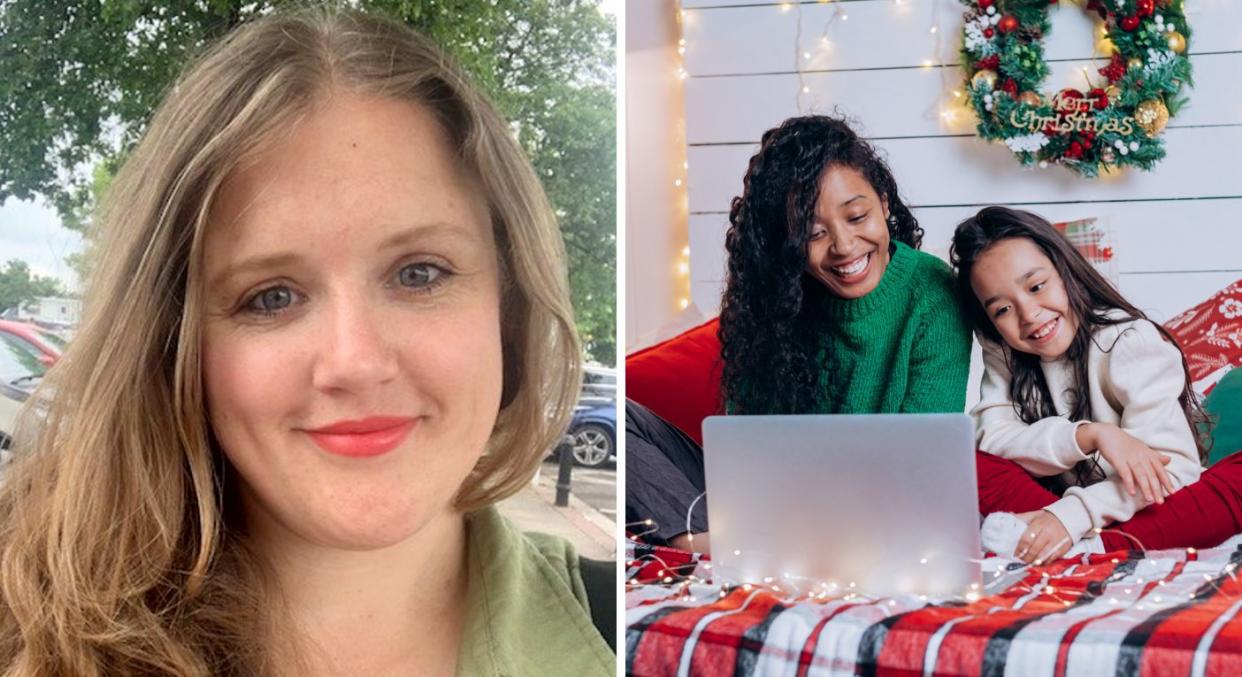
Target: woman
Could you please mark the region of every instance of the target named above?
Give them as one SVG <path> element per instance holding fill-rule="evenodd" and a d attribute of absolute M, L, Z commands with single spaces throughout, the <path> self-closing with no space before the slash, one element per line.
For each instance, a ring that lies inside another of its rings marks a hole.
<path fill-rule="evenodd" d="M 722 395 L 732 414 L 956 412 L 964 410 L 971 341 L 969 328 L 955 301 L 952 272 L 942 260 L 918 250 L 923 231 L 900 197 L 891 172 L 872 147 L 840 119 L 823 116 L 795 117 L 765 133 L 745 176 L 743 195 L 733 200 L 727 237 L 728 273 L 719 322 L 723 364 Z M 706 552 L 708 545 L 703 535 L 690 536 L 707 528 L 704 502 L 690 506 L 703 491 L 701 449 L 642 406 L 628 402 L 627 521 L 651 520 L 654 539 Z"/>
<path fill-rule="evenodd" d="M 41 408 L 28 411 L 1 494 L 0 654 L 8 674 L 612 674 L 615 658 L 592 622 L 576 557 L 566 542 L 519 533 L 491 506 L 525 484 L 568 420 L 581 372 L 558 232 L 539 183 L 503 120 L 437 49 L 400 25 L 346 10 L 271 15 L 240 29 L 200 58 L 172 90 L 114 184 L 100 222 L 103 242 L 80 334 L 41 391 Z"/>

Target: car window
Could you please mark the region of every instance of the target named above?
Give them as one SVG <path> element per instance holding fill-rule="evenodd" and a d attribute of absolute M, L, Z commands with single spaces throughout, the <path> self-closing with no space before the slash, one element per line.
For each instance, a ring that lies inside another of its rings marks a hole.
<path fill-rule="evenodd" d="M 46 369 L 39 360 L 40 352 L 30 343 L 11 334 L 0 332 L 0 379 L 7 383 L 28 376 L 42 377 Z"/>
<path fill-rule="evenodd" d="M 38 334 L 41 339 L 63 353 L 67 348 L 67 342 L 58 335 L 49 332 L 39 331 Z"/>

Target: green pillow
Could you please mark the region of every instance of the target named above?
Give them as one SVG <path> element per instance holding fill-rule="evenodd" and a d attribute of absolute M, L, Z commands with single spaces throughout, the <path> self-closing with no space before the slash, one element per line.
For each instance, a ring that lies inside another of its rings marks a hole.
<path fill-rule="evenodd" d="M 1208 461 L 1209 466 L 1234 452 L 1242 450 L 1242 367 L 1229 370 L 1203 402 L 1203 407 L 1214 423 L 1211 433 L 1212 445 Z"/>

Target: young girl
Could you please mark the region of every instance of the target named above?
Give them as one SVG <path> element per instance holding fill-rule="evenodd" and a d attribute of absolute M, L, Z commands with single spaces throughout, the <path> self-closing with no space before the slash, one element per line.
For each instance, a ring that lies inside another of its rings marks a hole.
<path fill-rule="evenodd" d="M 1242 529 L 1242 464 L 1236 454 L 1204 472 L 1201 464 L 1207 453 L 1194 429 L 1204 416 L 1192 391 L 1184 357 L 1168 333 L 1125 299 L 1045 220 L 1031 213 L 991 206 L 957 226 L 951 252 L 959 291 L 982 343 L 985 367 L 975 419 L 980 512 L 987 516 L 982 533 L 985 548 L 1030 562 L 1045 562 L 1074 552 L 1101 552 L 1140 546 L 1148 549 L 1214 546 Z"/>

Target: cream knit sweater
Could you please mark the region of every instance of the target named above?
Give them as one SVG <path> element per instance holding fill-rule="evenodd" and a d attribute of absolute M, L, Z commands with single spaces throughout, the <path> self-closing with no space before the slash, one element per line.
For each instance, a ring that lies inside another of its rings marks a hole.
<path fill-rule="evenodd" d="M 1178 400 L 1185 382 L 1179 349 L 1163 339 L 1151 321 L 1137 320 L 1102 328 L 1096 334 L 1088 355 L 1088 390 L 1094 422 L 1115 424 L 1153 449 L 1172 457 L 1166 468 L 1177 490 L 1196 481 L 1202 470 L 1194 437 Z M 1076 443 L 1076 428 L 1085 422 L 1070 422 L 1067 417 L 1070 407 L 1066 392 L 1073 384 L 1073 370 L 1065 359 L 1042 362 L 1042 369 L 1058 415 L 1028 425 L 1018 418 L 1009 395 L 1011 375 L 1004 356 L 1009 347 L 981 338 L 985 371 L 980 388 L 981 402 L 971 411 L 975 421 L 976 443 L 981 450 L 1014 461 L 1035 476 L 1049 476 L 1067 472 L 1077 463 L 1090 457 Z M 1048 507 L 1075 539 L 1115 522 L 1124 522 L 1147 505 L 1140 492 L 1135 497 L 1126 492 L 1116 471 L 1103 457 L 1099 459 L 1107 478 L 1087 487 L 1070 487 L 1061 499 Z M 1065 476 L 1073 482 L 1072 471 Z"/>

